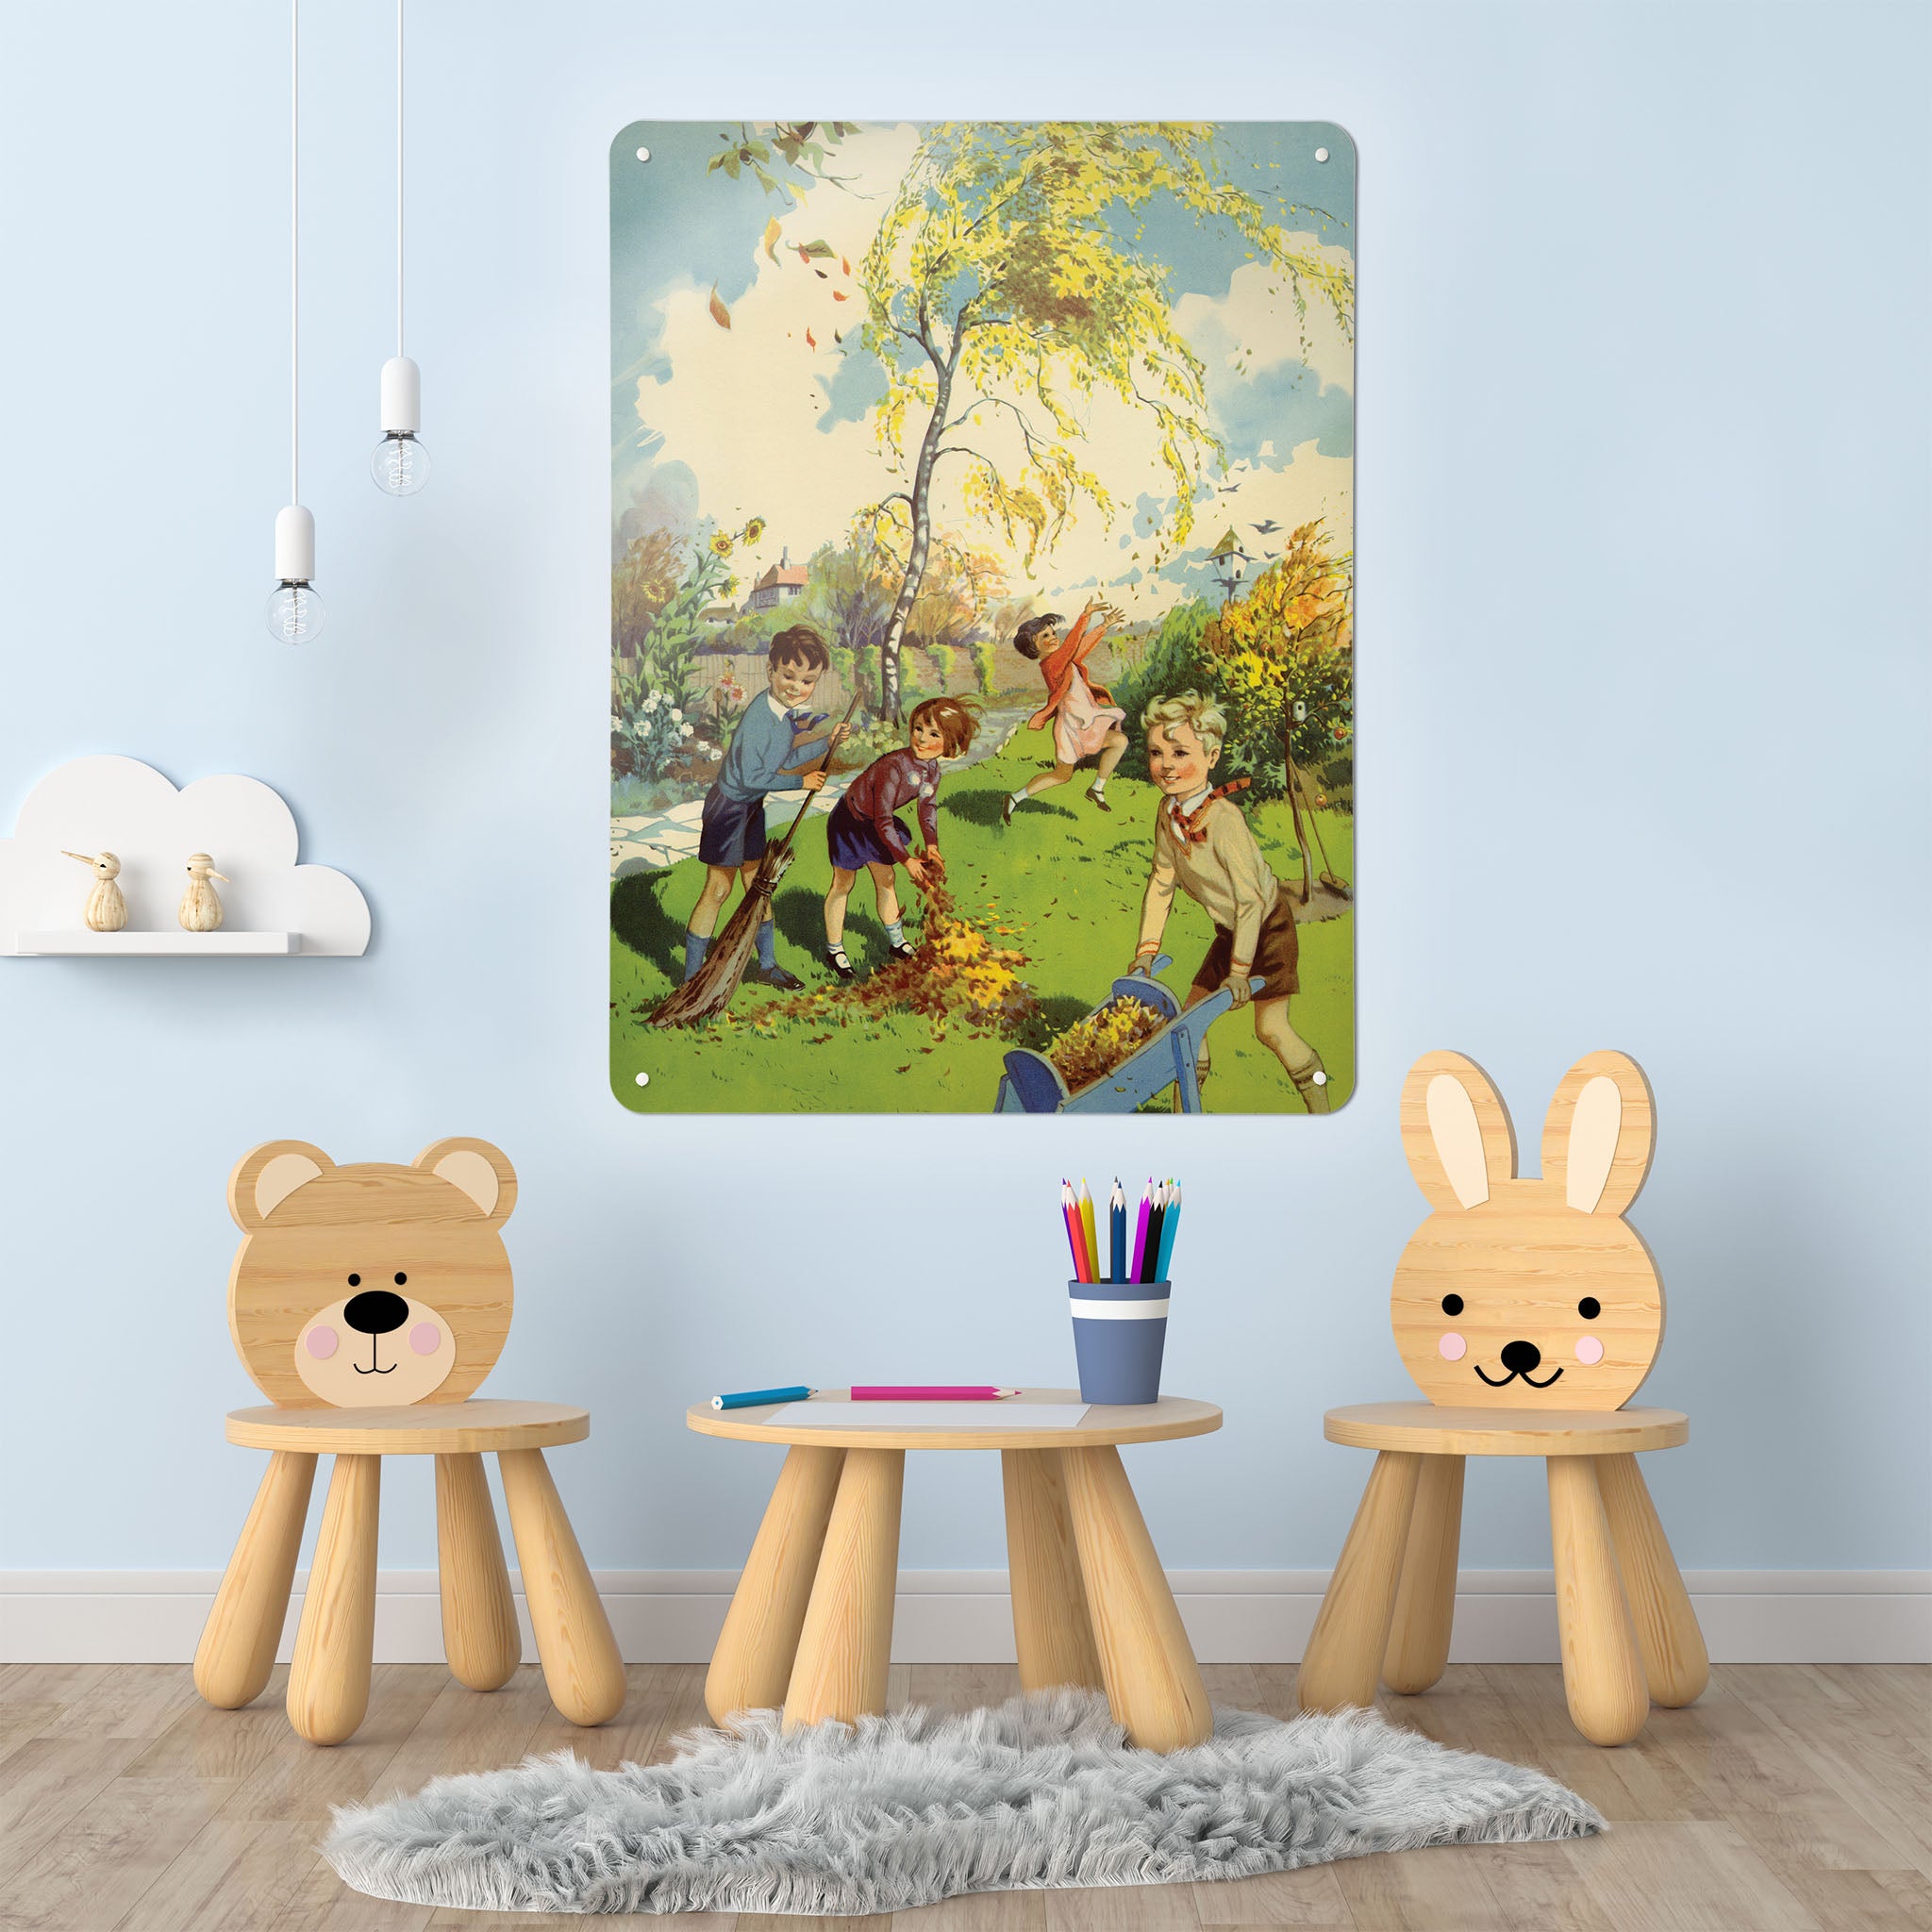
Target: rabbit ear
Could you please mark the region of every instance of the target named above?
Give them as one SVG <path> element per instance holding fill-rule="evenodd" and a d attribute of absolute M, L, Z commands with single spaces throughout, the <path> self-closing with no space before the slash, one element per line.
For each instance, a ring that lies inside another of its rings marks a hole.
<path fill-rule="evenodd" d="M 1568 1206 L 1587 1213 L 1621 1215 L 1637 1196 L 1646 1177 L 1655 1142 L 1654 1103 L 1646 1077 L 1636 1062 L 1621 1052 L 1602 1051 L 1586 1056 L 1571 1068 L 1560 1082 L 1547 1113 L 1542 1139 L 1543 1179 L 1562 1186 Z"/>
<path fill-rule="evenodd" d="M 1471 1208 L 1488 1200 L 1498 1185 L 1515 1177 L 1515 1139 L 1507 1108 L 1484 1072 L 1467 1057 L 1446 1050 L 1424 1054 L 1408 1071 L 1400 1102 L 1401 1135 L 1410 1168 L 1424 1193 L 1439 1208 Z"/>

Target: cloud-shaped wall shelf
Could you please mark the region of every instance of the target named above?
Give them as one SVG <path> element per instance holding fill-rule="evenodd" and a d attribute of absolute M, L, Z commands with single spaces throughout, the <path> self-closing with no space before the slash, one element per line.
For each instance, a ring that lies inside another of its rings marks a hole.
<path fill-rule="evenodd" d="M 347 875 L 327 867 L 298 863 L 298 832 L 289 807 L 272 787 L 242 775 L 208 776 L 178 789 L 162 774 L 136 759 L 114 755 L 77 758 L 47 775 L 34 788 L 20 811 L 12 839 L 0 839 L 0 951 L 16 955 L 130 956 L 361 956 L 370 941 L 370 912 L 359 888 Z M 91 875 L 64 852 L 92 855 L 106 849 L 118 855 L 128 922 L 121 931 L 96 934 L 83 924 Z M 187 882 L 186 858 L 194 852 L 208 852 L 230 882 L 219 888 L 225 913 L 224 926 L 211 934 L 182 931 L 175 916 Z"/>

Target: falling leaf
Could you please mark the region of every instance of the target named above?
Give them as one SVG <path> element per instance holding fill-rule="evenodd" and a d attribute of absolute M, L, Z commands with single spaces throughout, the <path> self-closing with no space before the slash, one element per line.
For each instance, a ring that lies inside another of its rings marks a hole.
<path fill-rule="evenodd" d="M 728 330 L 731 326 L 730 311 L 718 295 L 715 283 L 708 298 L 708 310 L 714 322 L 721 327 Z"/>
<path fill-rule="evenodd" d="M 842 343 L 842 334 L 835 330 L 834 337 L 835 343 Z"/>
<path fill-rule="evenodd" d="M 763 237 L 764 251 L 775 265 L 777 261 L 775 247 L 780 232 L 780 225 L 776 218 L 768 221 Z"/>
<path fill-rule="evenodd" d="M 843 302 L 849 299 L 848 295 L 846 291 L 833 291 L 833 300 L 840 302 Z"/>
<path fill-rule="evenodd" d="M 820 270 L 813 270 L 817 278 L 824 279 L 827 278 L 826 272 Z"/>
<path fill-rule="evenodd" d="M 805 332 L 807 344 L 815 351 L 817 344 L 816 340 L 808 326 Z"/>
<path fill-rule="evenodd" d="M 848 258 L 841 256 L 841 263 L 842 272 L 848 276 L 852 274 Z"/>

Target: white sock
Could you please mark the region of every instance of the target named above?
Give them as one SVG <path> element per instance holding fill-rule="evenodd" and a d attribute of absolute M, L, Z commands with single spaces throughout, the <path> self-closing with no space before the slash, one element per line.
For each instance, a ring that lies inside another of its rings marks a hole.
<path fill-rule="evenodd" d="M 1090 787 L 1090 791 L 1096 796 L 1103 793 L 1106 780 L 1097 777 Z"/>
<path fill-rule="evenodd" d="M 1027 802 L 1029 795 L 1024 788 L 1010 796 L 1010 804 L 1016 808 Z"/>

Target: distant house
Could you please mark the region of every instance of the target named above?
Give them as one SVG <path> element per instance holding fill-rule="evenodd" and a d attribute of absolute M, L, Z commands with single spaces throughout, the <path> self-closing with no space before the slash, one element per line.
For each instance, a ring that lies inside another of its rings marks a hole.
<path fill-rule="evenodd" d="M 750 593 L 746 608 L 751 612 L 765 610 L 795 599 L 803 594 L 807 584 L 807 571 L 802 567 L 790 566 L 789 548 L 781 551 L 780 563 L 765 572 L 757 581 Z"/>
<path fill-rule="evenodd" d="M 720 629 L 736 622 L 740 614 L 736 608 L 727 603 L 709 606 L 700 613 L 699 623 L 709 629 Z"/>

